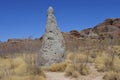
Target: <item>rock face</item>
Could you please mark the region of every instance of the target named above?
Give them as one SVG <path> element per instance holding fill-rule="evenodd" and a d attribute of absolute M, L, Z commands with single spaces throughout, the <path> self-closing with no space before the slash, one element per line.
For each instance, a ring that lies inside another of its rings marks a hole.
<path fill-rule="evenodd" d="M 57 63 L 62 61 L 63 59 L 64 61 L 65 46 L 64 42 L 64 38 L 63 38 L 62 34 L 59 29 L 54 15 L 54 13 L 53 15 L 54 11 L 52 7 L 49 7 L 47 17 L 47 21 L 45 33 L 43 36 L 42 45 L 41 50 L 40 48 L 40 52 L 42 55 L 42 59 L 43 57 L 44 61 L 42 65 L 48 66 L 54 63 Z"/>
<path fill-rule="evenodd" d="M 79 32 L 80 31 L 75 30 L 71 30 L 73 31 L 69 31 L 71 32 L 69 33 L 77 38 L 79 38 L 81 36 Z"/>
<path fill-rule="evenodd" d="M 103 33 L 101 34 L 103 35 L 107 38 L 109 38 L 109 36 L 111 36 L 115 38 L 118 37 L 120 37 L 120 18 L 114 18 L 116 19 L 109 18 L 107 19 L 103 22 L 97 25 L 93 28 L 93 31 L 99 34 Z"/>

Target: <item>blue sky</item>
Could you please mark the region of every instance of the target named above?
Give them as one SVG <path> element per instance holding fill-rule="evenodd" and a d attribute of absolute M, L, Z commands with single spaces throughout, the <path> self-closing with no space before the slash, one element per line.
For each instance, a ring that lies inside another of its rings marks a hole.
<path fill-rule="evenodd" d="M 56 18 L 58 22 L 59 27 L 62 32 L 67 32 L 71 30 L 81 30 L 90 27 L 92 27 L 101 22 L 105 19 L 108 18 L 115 18 L 120 17 L 120 0 L 0 0 L 0 40 L 3 41 L 7 41 L 7 39 L 12 38 L 26 38 L 30 36 L 31 36 L 34 38 L 38 38 L 42 35 L 44 34 L 46 21 L 46 13 L 49 6 L 52 6 L 54 9 Z"/>

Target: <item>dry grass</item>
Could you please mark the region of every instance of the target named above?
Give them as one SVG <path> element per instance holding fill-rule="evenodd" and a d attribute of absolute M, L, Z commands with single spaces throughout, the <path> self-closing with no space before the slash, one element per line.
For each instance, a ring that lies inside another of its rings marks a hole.
<path fill-rule="evenodd" d="M 112 57 L 109 52 L 106 51 L 108 50 L 104 51 L 98 51 L 100 50 L 96 51 L 98 50 L 94 51 L 94 50 L 89 51 L 88 55 L 85 53 L 84 52 L 80 53 L 81 52 L 77 53 L 70 53 L 70 52 L 67 54 L 65 63 L 63 63 L 55 64 L 51 65 L 51 71 L 64 71 L 65 69 L 65 76 L 70 76 L 76 78 L 80 76 L 78 75 L 89 75 L 91 72 L 89 66 L 86 64 L 90 63 L 94 63 L 95 61 L 95 65 L 98 71 L 102 71 L 107 73 L 105 74 L 104 79 L 107 80 L 120 80 L 119 77 L 120 75 L 118 75 L 120 72 L 120 49 L 119 51 L 120 47 L 120 46 L 116 46 L 112 48 L 115 50 L 115 53 L 116 51 L 115 56 L 113 61 L 113 65 L 112 63 L 111 65 Z"/>
<path fill-rule="evenodd" d="M 120 72 L 120 59 L 117 55 L 114 60 L 113 67 L 114 71 L 119 72 Z"/>
<path fill-rule="evenodd" d="M 45 80 L 45 75 L 41 69 L 40 67 L 35 65 L 34 63 L 35 62 L 29 61 L 33 63 L 32 64 L 25 61 L 25 58 L 22 56 L 17 56 L 13 58 L 8 58 L 10 57 L 6 58 L 0 58 L 0 80 Z"/>
<path fill-rule="evenodd" d="M 55 72 L 61 71 L 59 72 L 64 71 L 65 71 L 65 76 L 71 76 L 75 78 L 79 76 L 81 74 L 82 75 L 86 75 L 90 73 L 90 69 L 87 65 L 86 60 L 87 60 L 87 56 L 84 54 L 77 54 L 69 53 L 68 55 L 67 53 L 66 60 L 65 62 L 64 62 L 53 64 L 50 66 L 43 69 L 45 70 Z"/>
<path fill-rule="evenodd" d="M 67 67 L 65 71 L 65 76 L 72 76 L 72 73 L 75 71 L 74 66 L 75 65 L 70 64 L 68 65 L 67 66 Z"/>
<path fill-rule="evenodd" d="M 73 53 L 75 54 L 71 53 L 68 53 L 67 55 L 67 59 L 70 63 L 68 64 L 66 69 L 65 71 L 65 75 L 68 76 L 73 76 L 74 78 L 73 73 L 76 73 L 76 77 L 78 74 L 75 72 L 77 72 L 81 75 L 86 75 L 90 74 L 90 71 L 91 73 L 89 66 L 88 68 L 87 63 L 95 63 L 95 65 L 98 71 L 107 72 L 111 71 L 111 70 L 117 73 L 119 73 L 120 71 L 120 54 L 119 56 L 120 51 L 119 53 L 120 46 L 114 46 L 113 48 L 114 54 L 114 58 L 113 55 L 110 55 L 112 54 L 108 52 L 110 51 L 105 50 L 107 51 L 98 51 L 94 52 L 93 50 L 89 51 L 88 55 L 84 53 Z M 113 61 L 112 59 L 113 56 Z"/>
<path fill-rule="evenodd" d="M 77 77 L 81 74 L 82 75 L 88 75 L 90 73 L 90 69 L 87 65 L 83 64 L 73 65 L 74 64 L 69 64 L 66 69 L 65 72 L 65 76 L 67 76 Z M 76 76 L 75 75 L 76 73 Z"/>
<path fill-rule="evenodd" d="M 120 46 L 116 45 L 117 46 L 113 46 L 113 48 L 116 52 L 118 56 L 119 55 L 120 57 Z"/>
<path fill-rule="evenodd" d="M 83 53 L 68 53 L 67 56 L 67 58 L 65 59 L 70 60 L 73 62 L 74 61 L 80 63 L 81 62 L 85 62 L 86 60 L 86 55 Z"/>
<path fill-rule="evenodd" d="M 106 73 L 105 74 L 103 78 L 105 80 L 120 80 L 120 54 L 119 56 L 120 50 L 119 52 L 120 47 L 118 46 L 113 46 L 111 49 L 111 51 L 114 51 L 112 52 L 109 51 L 108 53 L 106 52 L 105 52 L 101 54 L 97 55 L 95 62 L 96 67 L 98 71 L 102 71 Z"/>
<path fill-rule="evenodd" d="M 67 65 L 67 62 L 60 62 L 62 63 L 57 63 L 53 64 L 50 66 L 46 68 L 45 69 L 45 70 L 55 72 L 59 72 L 57 71 L 62 72 L 66 69 Z"/>
<path fill-rule="evenodd" d="M 31 75 L 27 76 L 20 76 L 14 75 L 16 76 L 5 77 L 1 79 L 4 80 L 47 80 L 42 76 L 35 76 Z"/>
<path fill-rule="evenodd" d="M 120 80 L 120 73 L 114 72 L 115 71 L 111 71 L 107 72 L 103 78 L 105 80 Z"/>
<path fill-rule="evenodd" d="M 81 64 L 78 69 L 79 69 L 79 73 L 83 75 L 88 75 L 90 72 L 90 68 L 85 64 Z"/>
<path fill-rule="evenodd" d="M 106 71 L 107 67 L 106 63 L 107 65 L 110 61 L 110 58 L 109 60 L 108 55 L 105 54 L 107 53 L 103 53 L 99 55 L 98 55 L 95 61 L 95 65 L 98 71 Z"/>
<path fill-rule="evenodd" d="M 95 65 L 98 71 L 103 71 L 103 72 L 107 71 L 112 70 L 119 72 L 120 70 L 120 60 L 119 56 L 115 55 L 113 61 L 112 60 L 111 56 L 108 54 L 104 52 L 104 53 L 101 54 L 97 56 L 96 60 L 95 61 Z"/>
<path fill-rule="evenodd" d="M 78 78 L 80 74 L 79 73 L 78 71 L 74 71 L 72 74 L 72 77 L 77 78 Z"/>
<path fill-rule="evenodd" d="M 66 68 L 65 71 L 65 76 L 71 76 L 75 78 L 79 76 L 80 75 L 88 75 L 90 73 L 90 69 L 87 65 L 86 60 L 87 62 L 87 56 L 84 54 L 78 54 L 80 53 L 76 54 L 78 53 L 74 54 L 71 53 L 67 55 L 67 59 L 68 63 Z"/>

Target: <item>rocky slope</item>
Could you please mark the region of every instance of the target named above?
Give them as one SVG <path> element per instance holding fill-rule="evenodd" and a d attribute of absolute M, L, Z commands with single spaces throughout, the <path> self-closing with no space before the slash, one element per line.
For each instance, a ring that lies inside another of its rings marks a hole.
<path fill-rule="evenodd" d="M 70 30 L 71 35 L 72 35 L 78 38 L 97 38 L 95 39 L 100 38 L 101 38 L 102 35 L 106 36 L 104 37 L 106 38 L 110 37 L 108 36 L 120 38 L 120 18 L 116 18 L 114 19 L 110 18 L 105 20 L 103 20 L 105 21 L 101 23 L 92 28 L 85 29 L 79 32 L 75 30 L 71 31 Z"/>

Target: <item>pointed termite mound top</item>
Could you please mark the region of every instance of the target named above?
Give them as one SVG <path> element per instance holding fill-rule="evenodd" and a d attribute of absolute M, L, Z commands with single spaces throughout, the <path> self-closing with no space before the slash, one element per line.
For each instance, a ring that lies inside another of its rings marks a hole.
<path fill-rule="evenodd" d="M 48 66 L 52 64 L 60 62 L 64 60 L 65 47 L 64 40 L 63 36 L 58 27 L 56 19 L 53 13 L 54 11 L 52 7 L 49 7 L 48 9 L 47 20 L 45 33 L 44 33 L 42 42 L 42 46 L 40 50 L 41 55 L 42 53 L 43 63 L 41 64 Z"/>
<path fill-rule="evenodd" d="M 48 9 L 48 14 L 53 14 L 54 13 L 54 9 L 50 6 Z"/>

